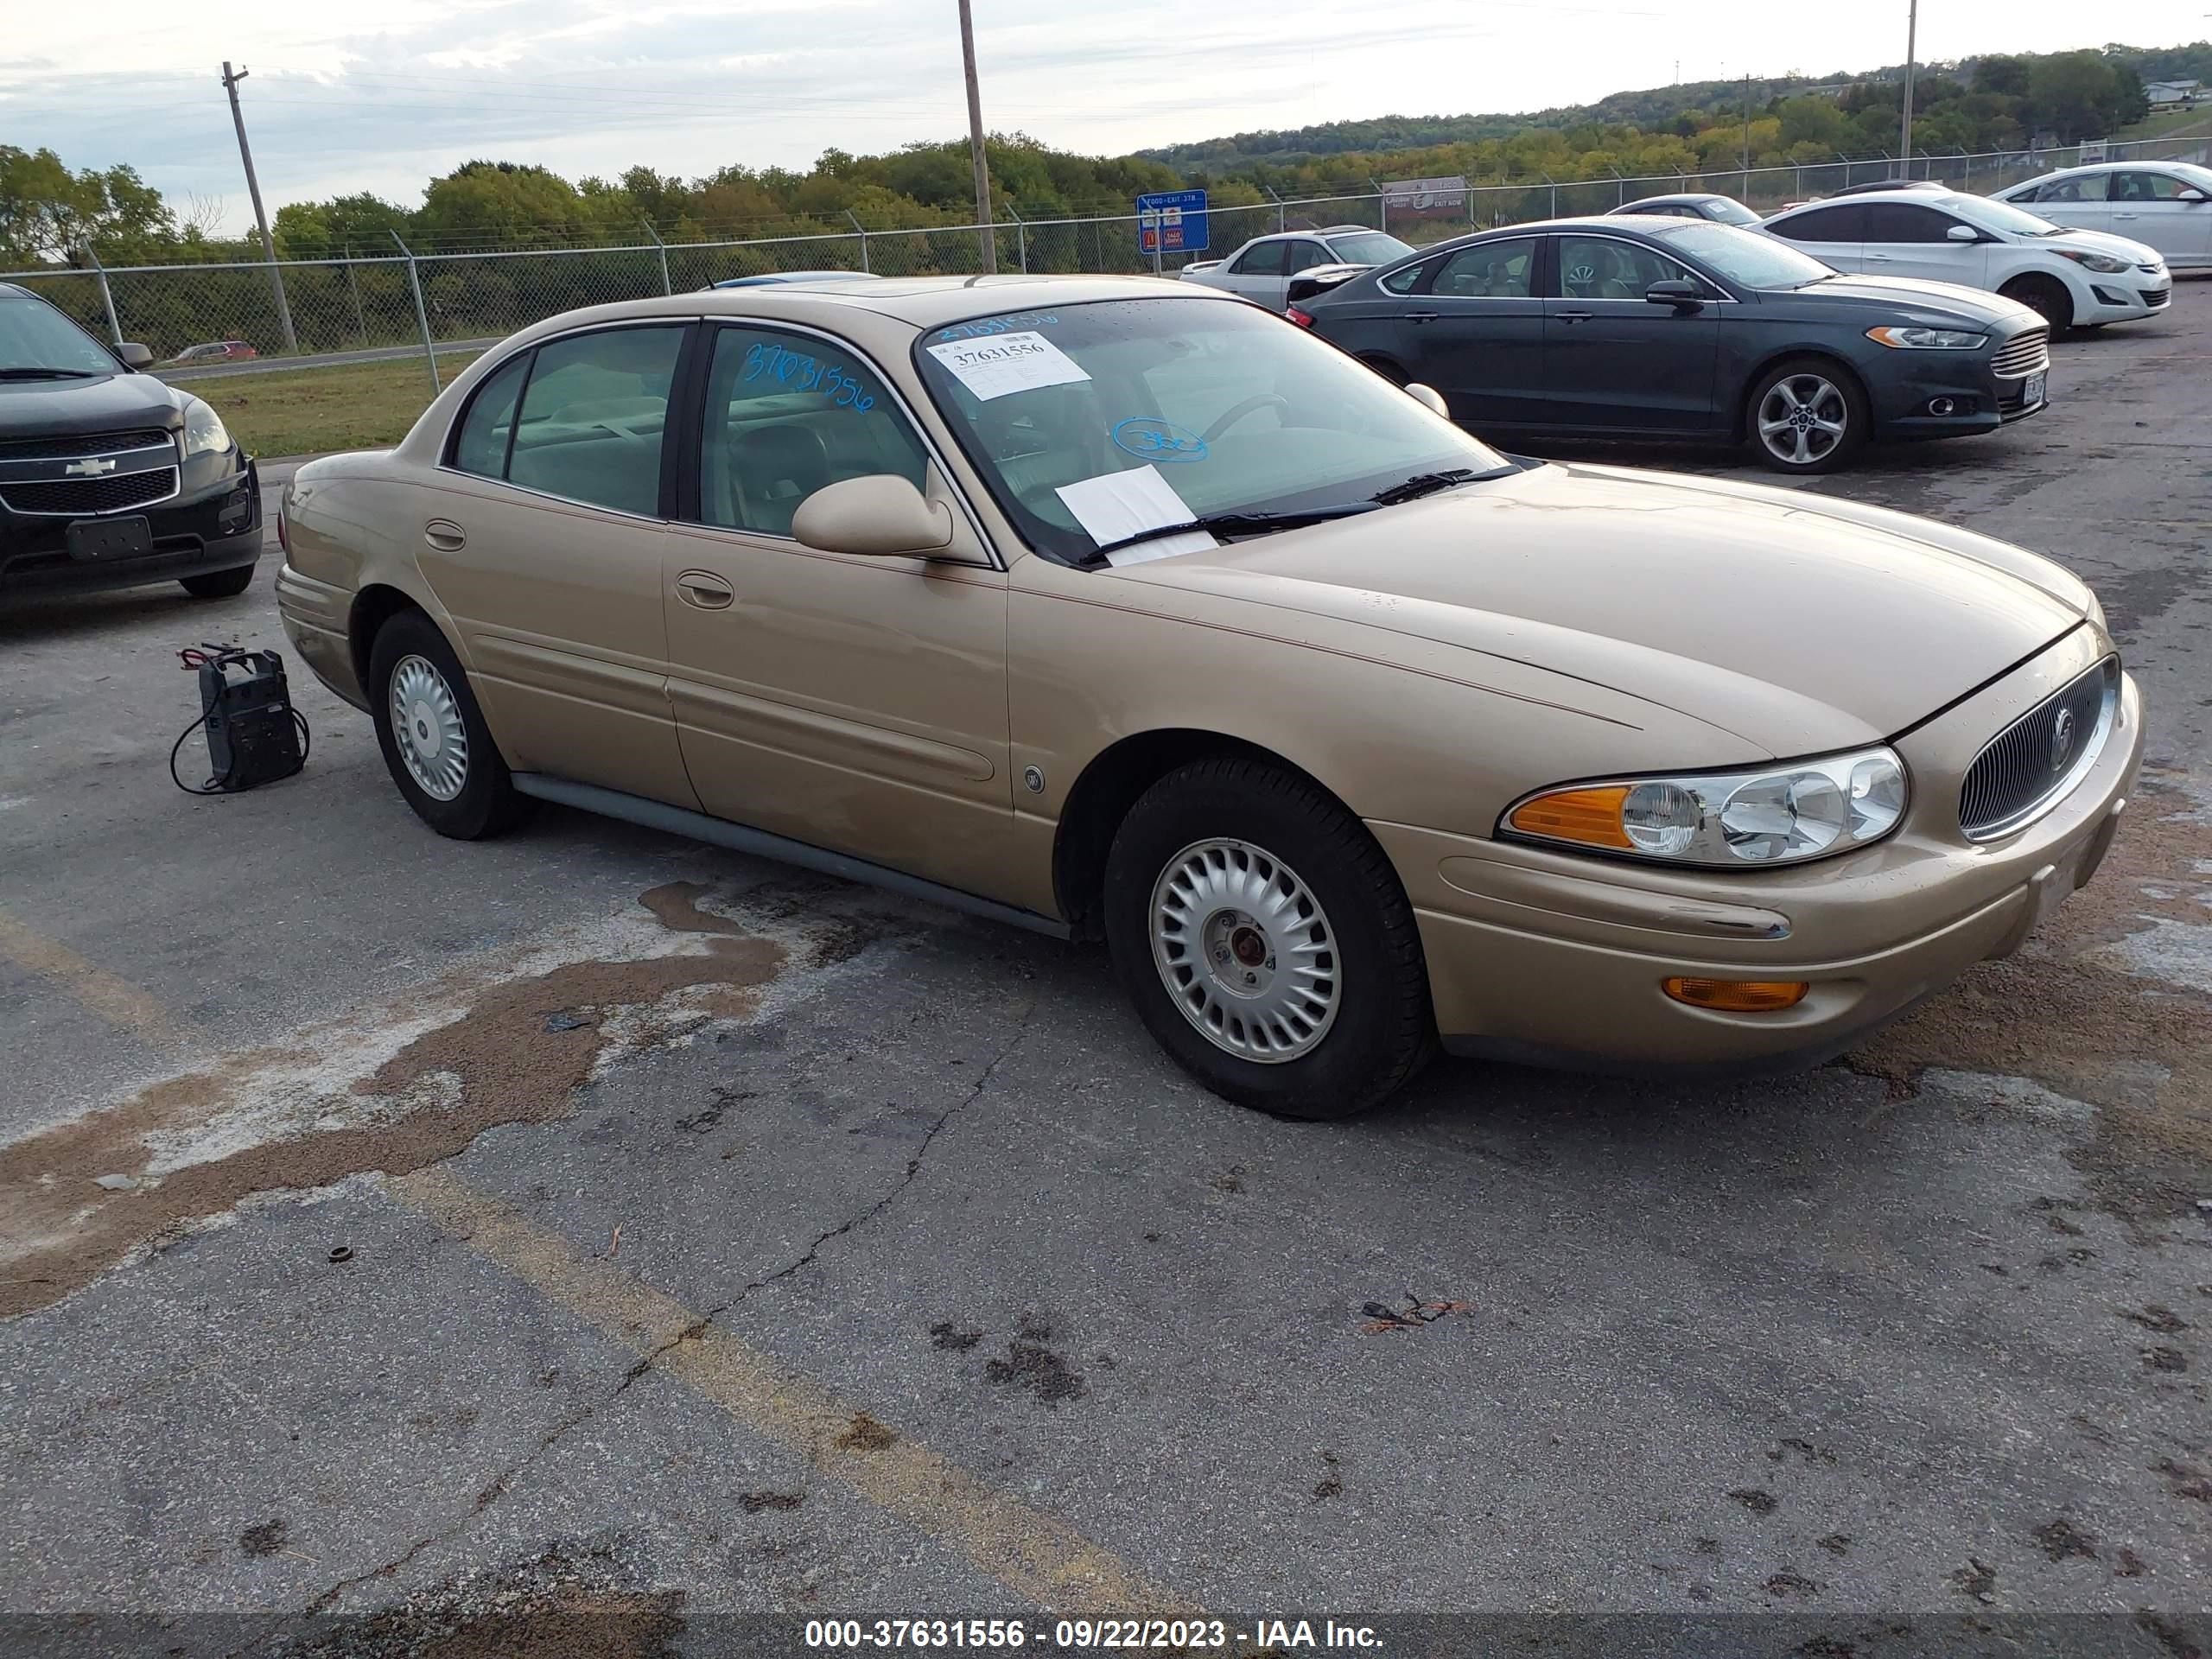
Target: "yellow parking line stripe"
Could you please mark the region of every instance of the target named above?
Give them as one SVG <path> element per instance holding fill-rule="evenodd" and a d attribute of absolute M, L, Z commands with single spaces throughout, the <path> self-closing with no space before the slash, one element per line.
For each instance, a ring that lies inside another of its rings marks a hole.
<path fill-rule="evenodd" d="M 639 1353 L 754 1432 L 804 1454 L 811 1464 L 923 1534 L 960 1549 L 976 1566 L 1020 1596 L 1068 1618 L 1196 1617 L 1197 1605 L 1147 1580 L 1139 1571 L 1053 1516 L 999 1495 L 970 1473 L 734 1336 L 702 1323 L 691 1310 L 601 1260 L 580 1255 L 565 1239 L 531 1224 L 506 1205 L 474 1191 L 438 1166 L 390 1181 L 389 1190 L 456 1238 L 625 1347 Z"/>
<path fill-rule="evenodd" d="M 94 966 L 65 945 L 35 931 L 4 911 L 0 911 L 0 954 L 21 967 L 56 984 L 89 1011 L 114 1026 L 130 1031 L 156 1048 L 176 1049 L 192 1046 L 160 1003 L 143 990 Z"/>

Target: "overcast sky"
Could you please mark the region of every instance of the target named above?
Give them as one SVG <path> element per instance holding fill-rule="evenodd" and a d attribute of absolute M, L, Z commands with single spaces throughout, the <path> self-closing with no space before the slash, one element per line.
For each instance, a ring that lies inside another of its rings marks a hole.
<path fill-rule="evenodd" d="M 573 178 L 645 162 L 689 177 L 731 162 L 804 168 L 831 145 L 861 153 L 965 131 L 955 0 L 374 0 L 347 6 L 315 0 L 104 0 L 91 15 L 49 0 L 8 0 L 0 42 L 0 143 L 55 149 L 73 167 L 128 162 L 171 197 L 218 200 L 226 227 L 243 228 L 251 216 L 219 73 L 223 55 L 251 69 L 242 92 L 267 205 L 366 188 L 412 206 L 428 177 L 476 156 L 541 163 Z M 1827 72 L 1903 60 L 1907 3 L 1775 6 L 1770 0 L 974 0 L 986 124 L 1071 149 L 1108 153 L 1241 130 L 1379 115 L 1531 110 L 1684 78 Z M 2146 0 L 2107 14 L 2064 0 L 1923 0 L 1918 47 L 1923 61 L 1991 50 L 2049 50 L 2095 45 L 2113 33 L 2137 45 L 2202 38 L 2212 0 Z"/>

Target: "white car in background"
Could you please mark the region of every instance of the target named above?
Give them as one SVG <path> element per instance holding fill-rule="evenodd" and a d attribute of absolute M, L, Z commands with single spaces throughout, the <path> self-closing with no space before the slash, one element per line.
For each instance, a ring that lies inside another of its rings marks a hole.
<path fill-rule="evenodd" d="M 1993 200 L 2007 201 L 2061 225 L 2123 236 L 2154 248 L 2174 270 L 2212 270 L 2212 168 L 2184 162 L 2145 162 L 2079 167 L 2052 173 L 1992 194 Z"/>
<path fill-rule="evenodd" d="M 1390 264 L 1414 252 L 1412 246 L 1386 233 L 1356 225 L 1340 225 L 1317 231 L 1278 232 L 1252 238 L 1221 261 L 1196 261 L 1181 268 L 1179 279 L 1228 291 L 1280 312 L 1286 308 L 1291 279 L 1298 274 L 1321 266 L 1372 266 Z"/>
<path fill-rule="evenodd" d="M 2092 327 L 2157 315 L 2171 302 L 2171 277 L 2163 257 L 2145 244 L 2100 232 L 2066 228 L 2008 203 L 1972 194 L 1900 190 L 1816 202 L 1777 214 L 1759 227 L 1841 271 L 1932 280 L 1993 290 L 2042 313 L 2056 335 L 2072 327 Z"/>

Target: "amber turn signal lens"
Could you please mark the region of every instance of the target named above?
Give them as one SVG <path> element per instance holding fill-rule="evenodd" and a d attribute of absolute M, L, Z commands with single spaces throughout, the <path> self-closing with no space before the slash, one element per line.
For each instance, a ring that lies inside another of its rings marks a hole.
<path fill-rule="evenodd" d="M 1694 977 L 1672 976 L 1662 981 L 1662 988 L 1670 998 L 1694 1007 L 1728 1012 L 1770 1012 L 1789 1008 L 1802 1000 L 1810 989 L 1808 982 L 1731 981 Z"/>
<path fill-rule="evenodd" d="M 1632 852 L 1637 848 L 1624 827 L 1621 810 L 1630 791 L 1628 785 L 1606 785 L 1558 791 L 1529 800 L 1513 810 L 1507 820 L 1510 827 L 1523 833 Z"/>

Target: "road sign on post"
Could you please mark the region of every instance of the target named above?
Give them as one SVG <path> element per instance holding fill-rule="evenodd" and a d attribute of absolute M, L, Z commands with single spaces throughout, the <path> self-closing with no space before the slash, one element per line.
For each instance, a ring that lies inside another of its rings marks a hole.
<path fill-rule="evenodd" d="M 1157 257 L 1164 252 L 1201 252 L 1208 248 L 1209 224 L 1206 191 L 1202 189 L 1141 194 L 1135 199 L 1141 251 Z"/>

